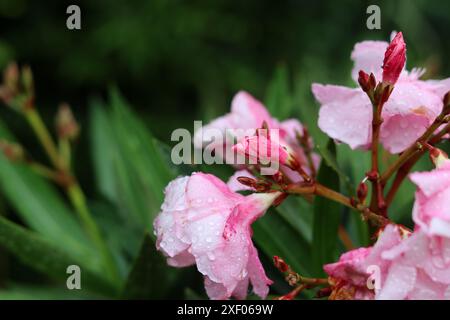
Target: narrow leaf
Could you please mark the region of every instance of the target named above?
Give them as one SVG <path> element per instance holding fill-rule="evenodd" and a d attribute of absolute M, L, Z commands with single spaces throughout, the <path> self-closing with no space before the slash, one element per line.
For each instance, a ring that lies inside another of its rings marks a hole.
<path fill-rule="evenodd" d="M 14 255 L 24 263 L 35 270 L 47 275 L 51 278 L 62 281 L 62 285 L 65 289 L 67 276 L 70 276 L 66 272 L 68 266 L 73 265 L 78 265 L 81 270 L 81 282 L 82 288 L 110 296 L 114 295 L 117 290 L 99 275 L 91 271 L 90 267 L 83 264 L 58 247 L 44 239 L 40 236 L 25 229 L 15 224 L 0 216 L 0 245 Z"/>
<path fill-rule="evenodd" d="M 322 267 L 325 264 L 335 260 L 338 240 L 338 229 L 341 217 L 341 208 L 339 204 L 335 202 L 322 197 L 316 196 L 314 202 L 314 215 L 313 238 L 313 258 L 315 275 L 319 276 L 324 274 Z M 329 188 L 338 191 L 340 186 L 339 180 L 339 176 L 335 170 L 329 166 L 327 162 L 323 161 L 318 174 L 318 181 Z M 336 155 L 336 150 L 334 142 L 330 140 L 327 147 L 329 153 L 334 156 Z"/>

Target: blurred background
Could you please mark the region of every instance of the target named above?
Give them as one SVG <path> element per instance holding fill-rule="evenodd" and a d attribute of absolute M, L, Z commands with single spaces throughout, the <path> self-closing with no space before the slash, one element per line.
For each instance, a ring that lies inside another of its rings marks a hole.
<path fill-rule="evenodd" d="M 258 0 L 238 1 L 221 0 L 209 1 L 144 0 L 47 1 L 14 0 L 0 0 L 0 68 L 2 69 L 12 60 L 32 66 L 36 88 L 36 103 L 46 123 L 51 126 L 58 104 L 64 101 L 70 104 L 82 128 L 81 136 L 75 147 L 74 162 L 78 176 L 89 198 L 98 198 L 99 191 L 92 177 L 95 168 L 90 141 L 90 107 L 93 102 L 108 99 L 110 87 L 117 88 L 144 124 L 158 140 L 170 145 L 170 133 L 177 128 L 193 129 L 193 120 L 209 120 L 228 111 L 231 99 L 238 90 L 246 90 L 269 105 L 272 110 L 277 109 L 279 100 L 273 94 L 282 82 L 288 106 L 277 113 L 279 117 L 298 117 L 307 124 L 318 142 L 326 141 L 315 125 L 318 108 L 310 92 L 311 83 L 316 82 L 352 85 L 350 54 L 355 43 L 366 39 L 387 41 L 393 30 L 403 31 L 408 49 L 407 68 L 424 67 L 428 70 L 423 78 L 444 78 L 450 75 L 448 30 L 450 30 L 450 1 L 443 0 L 356 1 L 352 0 L 302 1 L 262 1 Z M 48 279 L 37 273 L 7 253 L 3 253 L 0 262 L 0 284 L 7 288 L 9 283 L 48 284 Z M 3 106 L 0 110 L 1 118 L 22 144 L 39 159 L 46 160 L 25 122 L 14 112 Z M 82 30 L 67 30 L 66 25 L 66 9 L 69 4 L 78 4 L 81 9 Z M 381 30 L 368 30 L 366 26 L 366 7 L 375 3 L 381 7 Z M 7 199 L 2 201 L 3 210 L 15 222 L 24 224 Z"/>

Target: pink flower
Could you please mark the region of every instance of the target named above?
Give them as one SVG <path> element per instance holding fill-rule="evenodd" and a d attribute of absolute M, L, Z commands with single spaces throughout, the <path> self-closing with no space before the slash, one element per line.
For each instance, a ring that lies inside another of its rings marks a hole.
<path fill-rule="evenodd" d="M 325 270 L 335 284 L 333 292 L 335 298 L 343 297 L 349 299 L 375 299 L 379 300 L 392 299 L 398 300 L 409 299 L 450 299 L 450 239 L 437 236 L 430 236 L 419 230 L 405 237 L 398 226 L 388 225 L 384 230 L 373 247 L 357 249 L 343 254 L 338 262 L 324 266 Z M 374 283 L 371 290 L 367 284 L 372 280 L 378 281 L 378 285 Z M 378 270 L 371 276 L 372 270 Z"/>
<path fill-rule="evenodd" d="M 389 261 L 389 266 L 381 289 L 377 294 L 376 298 L 382 300 L 415 300 L 424 299 L 437 300 L 450 300 L 450 239 L 442 237 L 436 236 L 431 237 L 420 230 L 415 232 L 408 238 L 404 240 L 397 246 L 387 251 L 383 252 L 383 257 L 385 261 Z"/>
<path fill-rule="evenodd" d="M 419 229 L 431 236 L 435 235 L 450 238 L 450 160 L 446 160 L 436 169 L 429 172 L 411 173 L 410 178 L 417 186 L 416 198 L 413 210 L 413 219 Z"/>
<path fill-rule="evenodd" d="M 308 161 L 303 149 L 299 143 L 297 138 L 297 134 L 303 134 L 303 126 L 297 119 L 290 119 L 280 122 L 269 114 L 264 105 L 246 92 L 240 91 L 235 96 L 232 101 L 230 113 L 216 119 L 196 132 L 194 138 L 194 146 L 197 148 L 203 148 L 207 147 L 215 150 L 215 154 L 220 156 L 229 164 L 236 164 L 235 153 L 230 151 L 233 145 L 248 136 L 255 136 L 257 129 L 261 128 L 264 122 L 265 122 L 270 130 L 279 130 L 280 144 L 289 147 L 293 152 L 305 171 L 309 174 Z M 303 181 L 299 174 L 287 168 L 286 173 L 294 182 Z M 318 154 L 312 153 L 313 160 L 317 168 L 320 159 Z M 223 137 L 225 139 L 216 141 L 217 136 Z M 240 163 L 244 163 L 244 159 L 240 158 Z M 237 166 L 238 169 L 242 169 L 242 166 Z"/>
<path fill-rule="evenodd" d="M 382 116 L 384 121 L 381 127 L 380 140 L 386 150 L 392 153 L 399 153 L 403 151 L 425 132 L 426 128 L 430 125 L 441 111 L 443 106 L 442 98 L 450 88 L 450 78 L 440 81 L 424 81 L 418 80 L 422 72 L 415 70 L 409 72 L 403 70 L 388 101 L 384 106 Z M 316 99 L 321 105 L 319 116 L 319 127 L 330 137 L 347 144 L 353 149 L 361 148 L 366 149 L 370 147 L 371 139 L 372 106 L 370 100 L 361 88 L 350 88 L 341 86 L 313 84 L 312 91 Z M 382 77 L 383 58 L 389 43 L 377 41 L 365 41 L 356 44 L 351 56 L 354 61 L 354 68 L 352 72 L 353 79 L 357 82 L 359 70 L 362 70 L 368 74 L 373 73 L 378 80 Z"/>
<path fill-rule="evenodd" d="M 387 48 L 383 62 L 383 82 L 393 85 L 396 83 L 405 65 L 406 59 L 406 45 L 404 41 L 402 33 L 398 32 Z"/>
<path fill-rule="evenodd" d="M 180 267 L 196 264 L 197 268 L 204 276 L 206 291 L 211 299 L 226 299 L 232 296 L 241 299 L 246 297 L 249 283 L 251 283 L 255 293 L 263 298 L 267 296 L 271 280 L 267 278 L 251 239 L 251 224 L 262 215 L 271 204 L 280 194 L 279 192 L 265 194 L 261 193 L 244 196 L 233 192 L 220 179 L 208 174 L 196 173 L 188 177 L 177 178 L 166 187 L 165 194 L 165 200 L 160 213 L 155 220 L 154 227 L 157 238 L 157 248 L 165 254 L 169 265 Z"/>
<path fill-rule="evenodd" d="M 393 225 L 388 225 L 384 230 L 374 246 L 373 247 L 356 249 L 343 254 L 340 258 L 338 262 L 325 265 L 324 269 L 335 284 L 332 298 L 338 299 L 340 298 L 361 300 L 359 299 L 374 299 L 377 291 L 368 287 L 368 280 L 370 280 L 373 265 L 378 268 L 381 283 L 386 276 L 389 265 L 389 262 L 383 259 L 383 252 L 396 246 L 402 241 L 398 227 Z"/>

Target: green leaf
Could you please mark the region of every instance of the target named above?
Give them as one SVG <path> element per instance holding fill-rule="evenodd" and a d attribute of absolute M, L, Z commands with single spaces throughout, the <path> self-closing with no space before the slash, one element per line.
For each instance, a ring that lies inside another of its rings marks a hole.
<path fill-rule="evenodd" d="M 293 105 L 290 92 L 289 83 L 289 77 L 287 69 L 285 64 L 280 64 L 276 69 L 273 77 L 268 87 L 265 102 L 268 109 L 269 113 L 275 117 L 280 119 L 284 119 L 290 116 L 292 109 Z"/>
<path fill-rule="evenodd" d="M 47 275 L 51 278 L 62 281 L 63 289 L 68 276 L 66 272 L 68 266 L 73 265 L 79 265 L 81 270 L 82 288 L 107 295 L 108 296 L 114 295 L 117 290 L 113 287 L 100 275 L 91 271 L 91 268 L 62 250 L 57 246 L 38 235 L 29 231 L 24 228 L 17 225 L 0 216 L 0 245 L 27 265 L 35 270 Z"/>
<path fill-rule="evenodd" d="M 12 163 L 0 153 L 0 186 L 3 193 L 11 206 L 15 208 L 17 213 L 25 224 L 51 241 L 57 246 L 83 261 L 89 261 L 93 267 L 98 267 L 98 258 L 87 237 L 76 218 L 75 214 L 68 207 L 54 187 L 44 179 L 32 172 L 28 166 L 16 163 Z M 15 141 L 2 122 L 0 122 L 0 137 L 11 141 Z"/>
<path fill-rule="evenodd" d="M 313 238 L 313 257 L 314 269 L 317 276 L 323 275 L 324 273 L 322 268 L 324 264 L 329 263 L 335 260 L 338 240 L 338 230 L 341 217 L 341 207 L 338 203 L 322 197 L 316 196 L 314 202 L 314 215 Z M 339 176 L 333 168 L 329 166 L 327 162 L 323 161 L 318 174 L 318 181 L 322 184 L 338 192 L 340 187 Z M 336 149 L 333 141 L 329 140 L 327 148 L 330 154 L 336 156 Z"/>
<path fill-rule="evenodd" d="M 119 207 L 122 215 L 126 218 L 129 225 L 136 226 L 142 230 L 151 230 L 154 218 L 159 211 L 163 198 L 163 191 L 167 184 L 176 176 L 172 167 L 166 157 L 165 152 L 139 118 L 131 109 L 116 89 L 112 89 L 110 95 L 109 109 L 105 109 L 97 100 L 91 104 L 91 133 L 93 162 L 97 173 L 97 187 L 102 194 Z"/>
<path fill-rule="evenodd" d="M 305 199 L 301 197 L 291 196 L 284 200 L 282 204 L 275 209 L 285 220 L 285 221 L 291 225 L 306 242 L 311 243 L 312 241 L 313 210 L 313 205 Z"/>
<path fill-rule="evenodd" d="M 131 110 L 116 90 L 112 90 L 111 94 L 112 116 L 112 124 L 114 131 L 114 137 L 118 148 L 117 148 L 114 156 L 118 182 L 122 204 L 140 224 L 148 230 L 152 229 L 152 224 L 163 200 L 163 192 L 165 187 L 175 176 L 161 154 L 161 150 L 156 146 L 154 138 L 141 121 Z"/>
<path fill-rule="evenodd" d="M 311 247 L 307 241 L 282 217 L 277 212 L 270 210 L 265 216 L 258 220 L 253 225 L 254 234 L 253 238 L 257 245 L 267 256 L 271 258 L 275 255 L 282 257 L 293 267 L 295 271 L 300 273 L 303 275 L 310 275 L 311 265 L 310 266 L 311 256 L 310 257 Z"/>
<path fill-rule="evenodd" d="M 128 299 L 161 299 L 167 296 L 176 279 L 179 272 L 177 269 L 171 268 L 166 264 L 165 260 L 161 254 L 157 252 L 152 238 L 146 233 L 139 254 L 128 277 L 122 293 L 122 297 Z"/>
<path fill-rule="evenodd" d="M 103 104 L 100 100 L 93 100 L 90 105 L 90 124 L 89 128 L 91 140 L 90 146 L 95 177 L 95 182 L 100 193 L 114 203 L 118 195 L 117 178 L 115 174 L 115 166 L 114 162 L 116 150 L 113 131 L 110 121 Z"/>
<path fill-rule="evenodd" d="M 332 168 L 339 177 L 341 182 L 343 183 L 348 192 L 349 196 L 353 196 L 355 192 L 355 186 L 352 182 L 350 178 L 338 164 L 336 151 L 335 154 L 331 152 L 328 147 L 326 148 L 320 147 L 322 146 L 317 145 L 316 148 L 319 153 L 321 156 L 323 161 L 325 161 L 328 167 Z"/>
<path fill-rule="evenodd" d="M 72 300 L 77 300 L 81 299 L 85 300 L 90 299 L 99 299 L 104 297 L 87 292 L 84 290 L 69 290 L 61 286 L 61 287 L 37 285 L 20 284 L 12 283 L 13 284 L 8 283 L 5 289 L 0 290 L 0 300 Z"/>

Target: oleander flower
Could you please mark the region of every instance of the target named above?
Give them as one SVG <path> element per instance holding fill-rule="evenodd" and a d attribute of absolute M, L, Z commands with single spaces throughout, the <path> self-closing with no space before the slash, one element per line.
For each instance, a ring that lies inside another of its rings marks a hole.
<path fill-rule="evenodd" d="M 383 300 L 450 300 L 450 239 L 438 236 L 430 236 L 421 230 L 414 232 L 411 236 L 404 240 L 397 246 L 387 251 L 383 252 L 383 259 L 389 262 L 389 268 L 383 281 L 381 289 L 377 294 L 376 299 Z"/>
<path fill-rule="evenodd" d="M 416 193 L 415 202 L 413 210 L 413 219 L 419 229 L 431 236 L 441 236 L 450 238 L 450 160 L 446 159 L 435 169 L 428 172 L 417 172 L 410 175 L 412 182 L 416 184 L 418 188 Z"/>
<path fill-rule="evenodd" d="M 307 158 L 303 149 L 298 140 L 298 135 L 303 133 L 304 128 L 298 120 L 294 119 L 290 119 L 280 122 L 276 119 L 272 117 L 262 103 L 257 100 L 248 93 L 244 91 L 239 91 L 232 100 L 231 108 L 231 112 L 214 120 L 196 132 L 194 138 L 194 146 L 197 148 L 203 148 L 207 147 L 215 150 L 215 155 L 221 156 L 227 164 L 245 163 L 245 157 L 236 153 L 231 150 L 234 145 L 246 137 L 255 136 L 258 129 L 262 128 L 264 122 L 267 126 L 269 132 L 273 130 L 278 130 L 278 135 L 280 139 L 280 144 L 289 147 L 294 153 L 299 162 L 307 173 L 310 173 Z M 286 167 L 285 173 L 295 182 L 302 181 L 302 179 L 298 173 Z M 316 169 L 318 167 L 321 158 L 316 154 L 312 152 L 312 158 Z M 245 166 L 240 165 L 236 169 L 243 169 Z M 218 136 L 224 137 L 222 139 L 214 139 Z M 308 143 L 313 144 L 311 138 Z"/>
<path fill-rule="evenodd" d="M 157 217 L 154 222 L 154 227 L 157 238 L 157 248 L 165 254 L 169 265 L 177 267 L 182 267 L 196 264 L 197 268 L 204 276 L 205 286 L 208 296 L 212 299 L 226 299 L 232 296 L 243 300 L 247 294 L 249 283 L 251 283 L 254 293 L 263 298 L 267 296 L 271 282 L 266 276 L 251 238 L 251 224 L 265 213 L 267 209 L 280 194 L 279 192 L 267 193 L 255 193 L 248 196 L 241 195 L 230 190 L 226 184 L 213 175 L 200 173 L 195 173 L 190 176 L 178 178 L 170 183 L 165 189 L 165 200 Z"/>
<path fill-rule="evenodd" d="M 333 285 L 333 291 L 330 297 L 332 299 L 360 300 L 375 299 L 377 291 L 367 286 L 375 266 L 379 272 L 377 281 L 381 281 L 382 284 L 387 275 L 389 264 L 383 257 L 383 252 L 397 246 L 402 240 L 401 234 L 399 228 L 393 225 L 388 225 L 381 234 L 373 247 L 363 248 L 356 249 L 345 253 L 341 256 L 338 262 L 325 265 L 323 270 L 328 274 Z"/>
<path fill-rule="evenodd" d="M 383 108 L 382 115 L 383 121 L 380 132 L 380 141 L 386 150 L 394 154 L 402 152 L 424 133 L 426 129 L 440 113 L 443 107 L 442 100 L 445 94 L 450 88 L 450 79 L 425 81 L 419 80 L 423 72 L 414 68 L 411 72 L 402 69 L 399 75 L 393 91 Z M 369 99 L 364 91 L 360 88 L 352 88 L 334 85 L 325 85 L 314 83 L 312 87 L 312 92 L 321 106 L 319 113 L 319 127 L 330 137 L 347 144 L 353 149 L 369 149 L 372 137 L 371 127 L 373 108 Z M 382 80 L 384 55 L 396 60 L 395 66 L 396 70 L 391 75 L 385 71 L 385 76 L 391 83 L 394 79 L 401 64 L 401 58 L 393 58 L 398 55 L 397 48 L 389 55 L 386 51 L 390 45 L 386 42 L 378 41 L 366 41 L 356 44 L 351 55 L 354 65 L 352 72 L 353 79 L 357 84 L 359 71 L 363 70 L 367 74 L 373 73 L 378 81 Z M 388 58 L 385 70 L 390 63 Z M 404 51 L 399 44 L 400 52 Z"/>
<path fill-rule="evenodd" d="M 338 262 L 324 266 L 324 269 L 330 277 L 333 287 L 332 298 L 340 299 L 410 300 L 425 299 L 450 299 L 450 239 L 438 236 L 430 236 L 419 229 L 412 233 L 406 233 L 398 226 L 388 225 L 384 230 L 373 247 L 356 249 L 342 255 Z M 367 283 L 375 279 L 379 284 L 373 283 L 371 289 Z M 376 279 L 370 274 L 376 270 Z"/>

